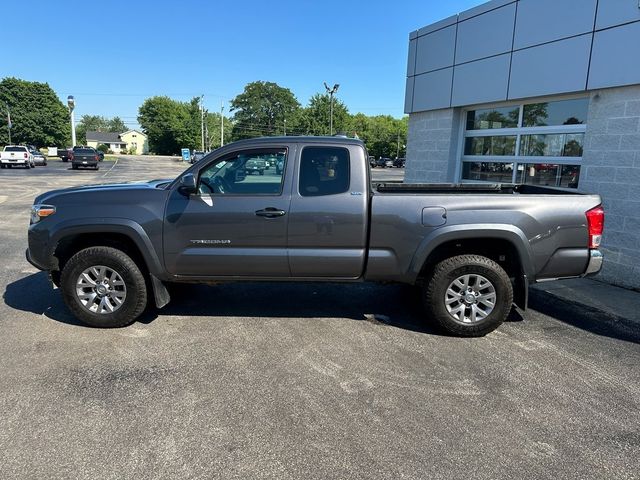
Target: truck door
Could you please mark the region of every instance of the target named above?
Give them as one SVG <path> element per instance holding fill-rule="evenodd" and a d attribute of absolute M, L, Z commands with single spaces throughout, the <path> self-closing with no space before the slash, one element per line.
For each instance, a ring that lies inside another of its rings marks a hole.
<path fill-rule="evenodd" d="M 293 167 L 286 159 L 289 153 L 287 147 L 265 148 L 239 150 L 215 159 L 197 172 L 198 182 L 198 193 L 187 196 L 175 189 L 168 202 L 165 219 L 164 238 L 165 266 L 170 273 L 176 275 L 207 277 L 253 276 L 258 277 L 289 277 L 290 273 L 287 258 L 287 228 Z M 276 169 L 278 164 L 284 167 Z"/>
<path fill-rule="evenodd" d="M 364 149 L 358 145 L 337 146 L 320 144 L 304 146 L 300 152 L 292 195 L 289 219 L 289 264 L 293 277 L 313 277 L 358 278 L 363 274 L 365 258 L 368 221 L 368 172 L 365 168 Z"/>

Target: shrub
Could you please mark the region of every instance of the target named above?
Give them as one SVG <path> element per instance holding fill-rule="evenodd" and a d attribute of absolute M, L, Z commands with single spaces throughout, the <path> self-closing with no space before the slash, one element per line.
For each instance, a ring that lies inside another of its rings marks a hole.
<path fill-rule="evenodd" d="M 97 146 L 97 150 L 98 150 L 104 153 L 110 153 L 109 147 L 105 144 L 101 144 Z"/>

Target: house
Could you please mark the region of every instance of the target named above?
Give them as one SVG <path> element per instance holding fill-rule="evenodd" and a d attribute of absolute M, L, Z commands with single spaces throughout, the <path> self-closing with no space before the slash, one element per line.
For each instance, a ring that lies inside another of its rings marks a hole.
<path fill-rule="evenodd" d="M 149 150 L 147 136 L 143 133 L 137 130 L 130 130 L 123 133 L 88 131 L 86 134 L 87 146 L 95 148 L 104 143 L 109 149 L 115 153 L 128 153 L 133 149 L 137 155 L 147 154 Z"/>
<path fill-rule="evenodd" d="M 140 155 L 148 153 L 149 149 L 147 135 L 137 130 L 130 130 L 119 135 L 122 141 L 126 142 L 128 150 L 135 149 L 135 154 Z"/>
<path fill-rule="evenodd" d="M 120 138 L 120 134 L 112 132 L 105 132 L 87 131 L 86 136 L 87 146 L 95 148 L 104 143 L 109 149 L 115 153 L 124 153 L 127 149 L 127 143 Z"/>

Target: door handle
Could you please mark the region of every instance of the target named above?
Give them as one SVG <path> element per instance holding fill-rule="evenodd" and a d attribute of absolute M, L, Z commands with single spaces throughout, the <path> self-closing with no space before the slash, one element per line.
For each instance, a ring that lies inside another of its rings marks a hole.
<path fill-rule="evenodd" d="M 259 216 L 270 218 L 274 218 L 283 216 L 287 213 L 283 210 L 282 210 L 272 207 L 267 207 L 266 209 L 254 211 L 256 215 Z"/>

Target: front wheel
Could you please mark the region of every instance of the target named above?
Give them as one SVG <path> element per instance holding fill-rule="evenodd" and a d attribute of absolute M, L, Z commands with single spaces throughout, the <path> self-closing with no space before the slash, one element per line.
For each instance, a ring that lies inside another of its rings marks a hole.
<path fill-rule="evenodd" d="M 482 336 L 494 330 L 504 322 L 510 312 L 513 301 L 513 288 L 508 275 L 501 266 L 489 258 L 478 255 L 460 255 L 443 260 L 435 266 L 425 288 L 423 298 L 425 306 L 431 317 L 437 321 L 445 330 L 455 335 L 469 337 Z"/>
<path fill-rule="evenodd" d="M 60 281 L 62 294 L 66 305 L 79 320 L 91 326 L 105 328 L 121 327 L 131 323 L 146 309 L 147 299 L 147 291 L 145 279 L 138 265 L 125 253 L 115 248 L 99 246 L 87 248 L 74 255 L 65 265 L 62 271 Z"/>

